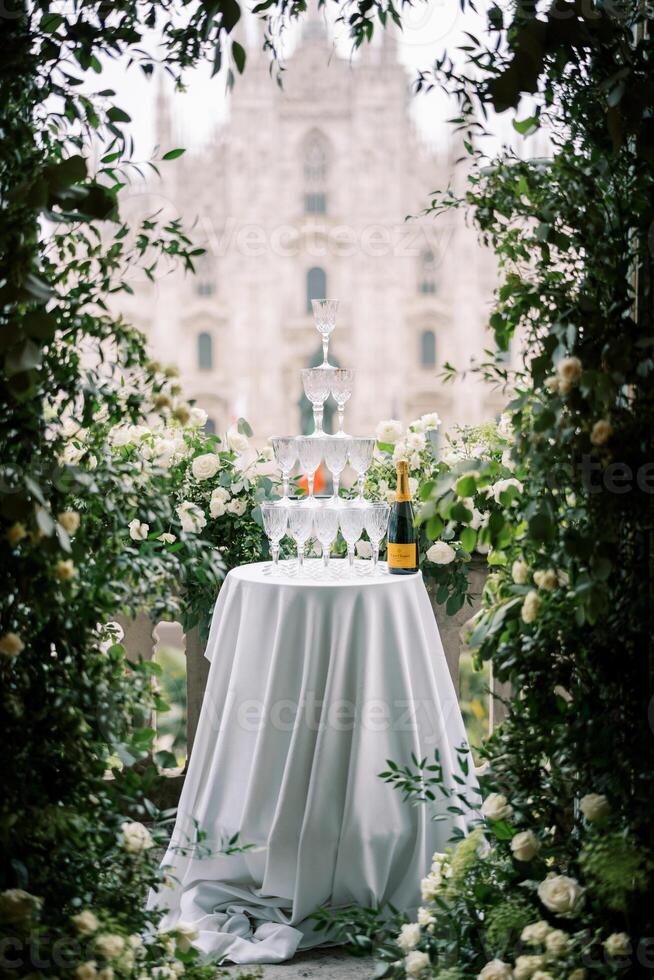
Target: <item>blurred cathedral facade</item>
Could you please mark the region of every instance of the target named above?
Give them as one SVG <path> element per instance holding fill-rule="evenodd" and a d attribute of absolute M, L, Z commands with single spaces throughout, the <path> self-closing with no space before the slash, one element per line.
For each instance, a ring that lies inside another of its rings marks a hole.
<path fill-rule="evenodd" d="M 319 361 L 320 340 L 311 315 L 311 298 L 339 298 L 339 321 L 330 341 L 330 360 L 356 370 L 354 393 L 346 409 L 346 430 L 353 434 L 372 434 L 379 419 L 394 417 L 406 422 L 426 412 L 438 411 L 446 429 L 496 417 L 506 399 L 472 377 L 446 386 L 438 376 L 447 360 L 462 369 L 492 344 L 487 325 L 497 274 L 493 255 L 481 246 L 460 210 L 436 218 L 422 215 L 434 191 L 464 181 L 464 168 L 453 163 L 463 153 L 456 140 L 434 152 L 425 148 L 410 117 L 410 79 L 389 36 L 351 61 L 338 57 L 321 20 L 310 20 L 284 73 L 283 90 L 271 80 L 267 56 L 251 51 L 244 76 L 237 79 L 231 98 L 229 118 L 207 146 L 162 167 L 162 179 L 131 205 L 181 216 L 194 241 L 206 249 L 193 276 L 180 271 L 158 276 L 154 283 L 133 282 L 134 295 L 122 300 L 121 310 L 149 336 L 153 357 L 179 366 L 184 391 L 209 413 L 210 426 L 220 433 L 239 416 L 247 417 L 261 443 L 269 436 L 298 433 L 308 417 L 302 407 L 300 368 Z M 161 87 L 157 99 L 157 140 L 163 151 L 177 144 L 172 133 L 175 102 Z"/>

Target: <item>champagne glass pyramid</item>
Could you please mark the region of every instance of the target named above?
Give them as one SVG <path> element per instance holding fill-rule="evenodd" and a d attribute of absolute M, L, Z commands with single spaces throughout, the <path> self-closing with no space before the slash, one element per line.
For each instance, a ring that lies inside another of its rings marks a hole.
<path fill-rule="evenodd" d="M 334 366 L 329 363 L 328 358 L 328 352 L 329 338 L 335 327 L 336 323 L 336 317 L 339 304 L 339 300 L 323 299 L 313 299 L 312 303 L 315 325 L 322 337 L 323 355 L 323 362 L 319 368 L 333 370 Z"/>

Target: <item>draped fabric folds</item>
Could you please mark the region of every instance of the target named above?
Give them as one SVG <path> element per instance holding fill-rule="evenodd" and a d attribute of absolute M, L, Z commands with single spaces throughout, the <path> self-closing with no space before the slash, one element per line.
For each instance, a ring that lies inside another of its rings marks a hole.
<path fill-rule="evenodd" d="M 211 666 L 198 729 L 171 844 L 164 861 L 172 883 L 149 901 L 167 910 L 162 927 L 172 929 L 177 922 L 192 923 L 200 934 L 195 943 L 205 954 L 241 964 L 281 962 L 326 940 L 308 917 L 320 906 L 391 904 L 410 913 L 420 904 L 419 881 L 428 872 L 433 852 L 444 850 L 454 825 L 465 829 L 464 818 L 445 812 L 450 801 L 438 800 L 431 808 L 403 803 L 401 794 L 378 777 L 389 759 L 412 767 L 411 755 L 421 759 L 438 749 L 446 781 L 459 772 L 455 748 L 465 742 L 465 732 L 431 606 L 421 576 L 341 575 L 324 582 L 311 562 L 305 578 L 270 574 L 269 567 L 260 563 L 232 570 L 224 583 L 214 613 L 206 654 Z M 447 818 L 433 821 L 435 809 Z"/>

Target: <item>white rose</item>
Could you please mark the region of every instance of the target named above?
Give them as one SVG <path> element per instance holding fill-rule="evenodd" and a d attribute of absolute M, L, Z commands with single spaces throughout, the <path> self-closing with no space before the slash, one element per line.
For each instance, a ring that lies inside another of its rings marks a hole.
<path fill-rule="evenodd" d="M 580 808 L 583 814 L 589 822 L 604 818 L 610 813 L 611 808 L 605 795 L 594 793 L 590 793 L 582 797 L 580 801 Z"/>
<path fill-rule="evenodd" d="M 511 841 L 510 848 L 516 860 L 523 861 L 529 861 L 540 851 L 541 844 L 538 838 L 531 830 L 516 833 Z"/>
<path fill-rule="evenodd" d="M 558 577 L 556 571 L 552 569 L 545 570 L 538 570 L 534 572 L 533 578 L 536 585 L 540 588 L 546 591 L 552 591 L 558 585 Z"/>
<path fill-rule="evenodd" d="M 197 406 L 190 409 L 189 425 L 195 428 L 202 428 L 206 423 L 208 419 L 207 412 Z"/>
<path fill-rule="evenodd" d="M 197 939 L 199 935 L 199 931 L 193 924 L 180 921 L 175 926 L 172 932 L 175 937 L 178 949 L 183 953 L 187 953 L 190 949 L 193 941 Z"/>
<path fill-rule="evenodd" d="M 527 624 L 533 623 L 538 616 L 541 605 L 541 600 L 537 592 L 532 589 L 525 597 L 521 611 L 521 619 Z"/>
<path fill-rule="evenodd" d="M 427 550 L 426 555 L 427 559 L 434 564 L 445 565 L 450 563 L 456 558 L 456 553 L 454 549 L 444 541 L 437 541 Z"/>
<path fill-rule="evenodd" d="M 564 358 L 557 364 L 556 371 L 560 383 L 564 382 L 565 385 L 573 385 L 579 382 L 582 371 L 582 364 L 579 358 L 573 356 Z"/>
<path fill-rule="evenodd" d="M 404 431 L 402 424 L 399 420 L 393 419 L 380 422 L 377 426 L 376 431 L 376 436 L 377 442 L 387 444 L 395 444 L 401 439 Z"/>
<path fill-rule="evenodd" d="M 442 423 L 440 417 L 435 411 L 431 413 L 428 413 L 421 416 L 421 422 L 425 431 L 438 429 Z"/>
<path fill-rule="evenodd" d="M 84 447 L 78 447 L 72 443 L 68 443 L 64 448 L 62 456 L 63 462 L 69 465 L 76 465 L 81 459 L 86 451 Z"/>
<path fill-rule="evenodd" d="M 148 427 L 141 425 L 133 425 L 128 428 L 129 438 L 129 442 L 135 443 L 140 442 L 145 438 L 151 434 L 151 433 Z"/>
<path fill-rule="evenodd" d="M 508 447 L 502 452 L 501 461 L 502 465 L 507 469 L 514 470 L 516 465 L 514 460 L 512 456 L 512 450 Z"/>
<path fill-rule="evenodd" d="M 513 813 L 513 809 L 503 794 L 497 793 L 491 793 L 484 801 L 481 808 L 482 815 L 488 819 L 499 821 L 510 819 Z"/>
<path fill-rule="evenodd" d="M 10 659 L 15 658 L 24 650 L 25 646 L 19 635 L 14 632 L 6 632 L 0 639 L 0 654 Z"/>
<path fill-rule="evenodd" d="M 562 930 L 551 930 L 545 938 L 545 946 L 547 951 L 551 956 L 556 957 L 565 955 L 568 951 L 570 947 L 570 939 L 567 933 Z"/>
<path fill-rule="evenodd" d="M 174 441 L 169 439 L 162 438 L 155 440 L 154 447 L 155 461 L 156 465 L 162 468 L 167 469 L 171 466 L 173 457 L 176 451 L 176 445 Z"/>
<path fill-rule="evenodd" d="M 477 980 L 512 980 L 512 970 L 510 965 L 498 959 L 494 959 L 486 964 L 478 975 Z"/>
<path fill-rule="evenodd" d="M 97 972 L 97 980 L 114 980 L 114 971 L 111 966 L 107 966 Z"/>
<path fill-rule="evenodd" d="M 410 422 L 408 426 L 408 430 L 415 432 L 422 433 L 426 430 L 422 419 L 417 419 Z"/>
<path fill-rule="evenodd" d="M 469 525 L 472 529 L 477 530 L 481 528 L 482 524 L 484 524 L 484 514 L 472 505 L 471 512 L 472 510 L 472 516 L 469 522 Z"/>
<path fill-rule="evenodd" d="M 543 964 L 543 957 L 538 955 L 521 955 L 516 958 L 513 976 L 515 980 L 529 980 L 533 975 Z"/>
<path fill-rule="evenodd" d="M 359 540 L 355 546 L 355 550 L 358 557 L 364 559 L 368 559 L 372 557 L 372 546 L 370 542 L 365 540 Z"/>
<path fill-rule="evenodd" d="M 554 980 L 554 977 L 549 972 L 545 971 L 539 969 L 532 974 L 532 980 Z"/>
<path fill-rule="evenodd" d="M 75 974 L 78 980 L 93 980 L 97 975 L 96 965 L 94 961 L 88 961 L 76 967 Z"/>
<path fill-rule="evenodd" d="M 240 516 L 244 515 L 247 509 L 247 500 L 234 498 L 227 504 L 227 511 L 236 516 Z"/>
<path fill-rule="evenodd" d="M 545 388 L 551 393 L 558 393 L 559 387 L 559 380 L 558 375 L 554 374 L 549 376 L 545 379 L 544 384 Z"/>
<path fill-rule="evenodd" d="M 408 461 L 409 457 L 409 453 L 407 445 L 404 440 L 400 440 L 395 444 L 393 454 L 393 461 L 397 463 L 399 461 Z"/>
<path fill-rule="evenodd" d="M 89 935 L 98 930 L 100 924 L 99 921 L 93 912 L 89 910 L 85 910 L 73 916 L 71 920 L 80 934 L 85 935 Z"/>
<path fill-rule="evenodd" d="M 121 425 L 116 425 L 108 432 L 108 438 L 111 445 L 115 447 L 124 447 L 130 444 L 131 438 L 130 427 Z"/>
<path fill-rule="evenodd" d="M 452 466 L 462 461 L 465 457 L 464 453 L 455 447 L 450 447 L 440 455 L 440 461 L 449 466 Z"/>
<path fill-rule="evenodd" d="M 126 822 L 121 825 L 121 834 L 120 845 L 127 853 L 134 854 L 140 854 L 154 846 L 154 842 L 148 829 L 141 822 Z"/>
<path fill-rule="evenodd" d="M 629 934 L 623 933 L 613 933 L 605 940 L 603 944 L 606 951 L 611 957 L 623 957 L 631 955 L 631 943 Z"/>
<path fill-rule="evenodd" d="M 418 452 L 424 449 L 426 444 L 426 438 L 423 432 L 410 432 L 407 433 L 406 440 L 407 447 L 414 452 Z"/>
<path fill-rule="evenodd" d="M 584 890 L 575 879 L 567 876 L 550 873 L 545 880 L 540 883 L 537 890 L 538 896 L 545 907 L 554 914 L 561 916 L 574 915 L 584 902 Z"/>
<path fill-rule="evenodd" d="M 552 930 L 548 923 L 544 919 L 523 927 L 520 939 L 527 945 L 541 945 L 546 941 L 547 937 Z"/>
<path fill-rule="evenodd" d="M 419 923 L 410 923 L 402 926 L 397 941 L 398 946 L 406 953 L 415 948 L 421 938 L 421 929 Z"/>
<path fill-rule="evenodd" d="M 172 544 L 177 540 L 175 535 L 168 532 L 164 532 L 158 536 L 158 540 L 166 544 Z"/>
<path fill-rule="evenodd" d="M 418 470 L 421 466 L 421 459 L 419 451 L 415 451 L 409 455 L 409 465 L 411 470 Z"/>
<path fill-rule="evenodd" d="M 227 440 L 229 448 L 236 453 L 243 453 L 248 451 L 250 445 L 247 437 L 234 428 L 231 428 L 227 433 Z"/>
<path fill-rule="evenodd" d="M 145 540 L 147 538 L 149 530 L 149 524 L 141 522 L 135 518 L 128 524 L 131 539 L 135 541 Z"/>
<path fill-rule="evenodd" d="M 421 880 L 421 896 L 423 902 L 429 902 L 433 900 L 437 894 L 441 886 L 443 880 L 441 875 L 432 872 Z"/>
<path fill-rule="evenodd" d="M 426 970 L 430 967 L 430 959 L 428 954 L 424 952 L 414 950 L 409 953 L 405 959 L 405 970 L 408 976 L 413 977 L 419 977 L 423 975 Z"/>
<path fill-rule="evenodd" d="M 427 928 L 435 923 L 435 915 L 428 909 L 422 906 L 418 908 L 417 915 L 417 921 L 420 926 L 424 928 Z"/>
<path fill-rule="evenodd" d="M 220 467 L 220 459 L 215 453 L 206 453 L 194 458 L 191 465 L 191 470 L 194 477 L 198 480 L 205 480 L 214 476 Z"/>
<path fill-rule="evenodd" d="M 217 518 L 224 515 L 226 512 L 226 505 L 231 496 L 226 487 L 217 487 L 212 493 L 209 506 L 211 518 Z"/>
<path fill-rule="evenodd" d="M 176 509 L 183 530 L 187 533 L 197 533 L 205 527 L 207 522 L 203 512 L 198 506 L 189 501 L 183 501 Z"/>
<path fill-rule="evenodd" d="M 5 922 L 16 923 L 26 922 L 32 918 L 33 914 L 39 910 L 42 904 L 41 899 L 22 889 L 13 888 L 0 892 L 0 916 Z"/>
<path fill-rule="evenodd" d="M 608 441 L 613 433 L 613 429 L 609 421 L 605 419 L 600 419 L 594 423 L 591 431 L 590 438 L 591 443 L 596 446 L 602 446 Z"/>
<path fill-rule="evenodd" d="M 80 524 L 80 514 L 76 511 L 72 510 L 59 513 L 58 520 L 61 525 L 66 531 L 71 536 L 75 534 L 79 528 Z"/>
<path fill-rule="evenodd" d="M 120 956 L 125 948 L 125 941 L 123 937 L 117 934 L 103 933 L 98 935 L 95 941 L 95 947 L 101 955 L 108 959 L 114 959 Z"/>

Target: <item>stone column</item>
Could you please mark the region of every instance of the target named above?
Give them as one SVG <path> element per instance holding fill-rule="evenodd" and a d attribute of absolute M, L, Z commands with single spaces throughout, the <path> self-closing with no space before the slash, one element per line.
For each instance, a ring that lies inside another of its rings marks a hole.
<path fill-rule="evenodd" d="M 210 665 L 204 655 L 206 644 L 200 640 L 199 629 L 195 627 L 185 635 L 186 647 L 187 679 L 187 759 L 190 759 L 193 744 L 197 728 Z"/>
<path fill-rule="evenodd" d="M 486 561 L 474 559 L 471 563 L 469 571 L 469 586 L 473 600 L 472 604 L 465 603 L 456 615 L 447 615 L 445 606 L 437 603 L 435 597 L 436 590 L 431 582 L 427 586 L 442 642 L 446 658 L 457 696 L 459 695 L 459 663 L 461 654 L 465 649 L 465 644 L 461 637 L 461 631 L 463 626 L 480 607 L 481 595 L 488 572 L 488 567 Z"/>

